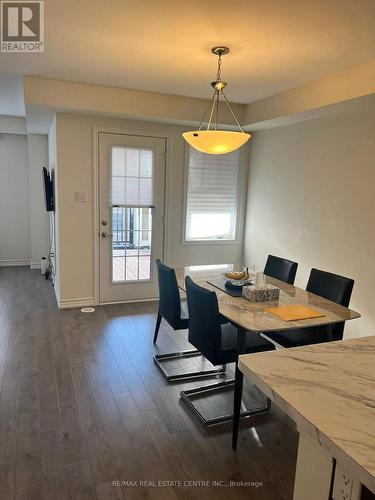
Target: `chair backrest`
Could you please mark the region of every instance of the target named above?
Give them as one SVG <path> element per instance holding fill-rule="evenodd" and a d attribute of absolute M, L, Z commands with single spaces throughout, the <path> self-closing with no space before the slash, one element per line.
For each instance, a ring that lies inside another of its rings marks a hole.
<path fill-rule="evenodd" d="M 311 271 L 309 279 L 305 290 L 320 296 L 339 304 L 345 307 L 349 306 L 351 296 L 354 284 L 354 280 L 335 274 L 313 268 Z M 345 322 L 334 324 L 331 326 L 332 331 L 332 336 L 333 340 L 342 340 Z"/>
<path fill-rule="evenodd" d="M 294 284 L 294 282 L 298 265 L 297 263 L 290 260 L 271 255 L 269 255 L 264 269 L 264 274 L 285 282 L 289 284 Z"/>
<path fill-rule="evenodd" d="M 160 259 L 156 259 L 156 263 L 158 272 L 159 298 L 159 312 L 168 322 L 173 327 L 175 327 L 181 315 L 181 307 L 180 296 L 175 271 L 174 269 L 162 263 Z"/>
<path fill-rule="evenodd" d="M 188 338 L 189 342 L 203 354 L 211 363 L 216 364 L 216 359 L 221 347 L 221 328 L 217 297 L 215 292 L 206 289 L 198 285 L 188 276 L 185 278 L 187 299 L 189 315 L 189 325 Z"/>

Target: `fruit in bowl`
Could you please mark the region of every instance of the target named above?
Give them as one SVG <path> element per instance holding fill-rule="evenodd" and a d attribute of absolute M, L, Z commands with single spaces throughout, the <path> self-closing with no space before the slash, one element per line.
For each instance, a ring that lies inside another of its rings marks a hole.
<path fill-rule="evenodd" d="M 234 280 L 241 280 L 248 279 L 249 277 L 248 269 L 247 267 L 245 271 L 235 271 L 224 273 L 224 276 L 229 279 Z"/>
<path fill-rule="evenodd" d="M 226 285 L 231 286 L 238 286 L 240 287 L 246 285 L 244 284 L 248 284 L 251 278 L 247 267 L 245 270 L 239 271 L 233 271 L 227 272 L 222 274 L 221 277 L 226 280 Z"/>

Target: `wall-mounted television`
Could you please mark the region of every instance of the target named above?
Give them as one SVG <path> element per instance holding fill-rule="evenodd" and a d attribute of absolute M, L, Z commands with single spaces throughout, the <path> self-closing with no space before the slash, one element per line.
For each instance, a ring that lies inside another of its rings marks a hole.
<path fill-rule="evenodd" d="M 49 172 L 46 167 L 43 167 L 43 181 L 44 187 L 45 201 L 45 205 L 47 212 L 54 211 L 54 194 L 53 181 L 53 177 Z"/>

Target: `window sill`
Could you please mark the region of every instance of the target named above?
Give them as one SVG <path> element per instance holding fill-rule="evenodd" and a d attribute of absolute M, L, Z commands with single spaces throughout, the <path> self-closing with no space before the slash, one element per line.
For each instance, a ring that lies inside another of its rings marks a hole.
<path fill-rule="evenodd" d="M 239 245 L 240 243 L 241 242 L 237 239 L 231 240 L 221 239 L 223 240 L 220 239 L 216 240 L 183 240 L 182 243 L 183 246 L 197 246 L 216 245 Z"/>

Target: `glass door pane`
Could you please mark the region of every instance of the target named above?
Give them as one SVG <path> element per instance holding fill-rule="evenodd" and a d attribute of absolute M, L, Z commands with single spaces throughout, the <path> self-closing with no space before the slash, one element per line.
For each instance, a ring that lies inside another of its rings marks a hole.
<path fill-rule="evenodd" d="M 148 207 L 112 207 L 112 282 L 139 281 L 151 279 L 151 260 L 152 238 L 152 208 Z"/>

